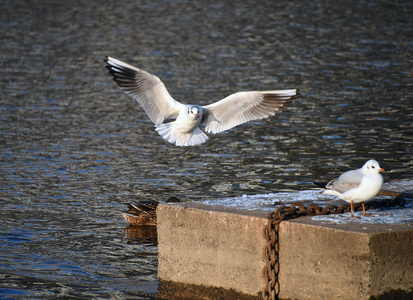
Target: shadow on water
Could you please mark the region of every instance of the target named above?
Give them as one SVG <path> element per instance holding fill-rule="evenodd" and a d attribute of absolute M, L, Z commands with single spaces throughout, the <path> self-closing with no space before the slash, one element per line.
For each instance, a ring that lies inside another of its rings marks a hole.
<path fill-rule="evenodd" d="M 121 215 L 129 202 L 144 200 L 164 201 L 172 196 L 191 201 L 282 191 L 307 189 L 313 180 L 327 180 L 349 169 L 360 166 L 369 158 L 376 158 L 386 170 L 385 180 L 412 178 L 413 115 L 412 96 L 413 45 L 411 39 L 413 4 L 410 0 L 394 3 L 287 1 L 246 1 L 234 4 L 211 1 L 199 3 L 180 1 L 127 1 L 103 3 L 99 1 L 6 1 L 2 5 L 0 58 L 3 68 L 0 92 L 0 164 L 1 186 L 0 297 L 53 297 L 60 295 L 89 298 L 134 298 L 127 293 L 137 291 L 156 292 L 158 284 L 156 232 L 153 228 L 145 233 L 127 227 Z M 299 88 L 302 95 L 281 113 L 272 118 L 248 123 L 214 136 L 204 146 L 184 148 L 170 146 L 158 136 L 143 110 L 116 87 L 104 67 L 104 55 L 111 55 L 156 74 L 163 80 L 173 97 L 183 102 L 207 104 L 240 90 L 258 90 Z"/>

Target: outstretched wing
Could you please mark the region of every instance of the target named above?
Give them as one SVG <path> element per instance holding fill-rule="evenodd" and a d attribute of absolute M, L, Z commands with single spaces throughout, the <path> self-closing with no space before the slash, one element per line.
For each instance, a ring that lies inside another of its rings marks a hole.
<path fill-rule="evenodd" d="M 149 117 L 155 124 L 160 125 L 166 118 L 176 117 L 179 113 L 182 104 L 178 102 L 170 95 L 162 81 L 158 77 L 138 68 L 111 57 L 106 57 L 105 60 L 107 67 L 115 82 L 128 94 L 140 103 Z"/>
<path fill-rule="evenodd" d="M 231 95 L 217 102 L 203 107 L 203 117 L 200 125 L 206 126 L 205 130 L 212 133 L 216 133 L 224 131 L 249 121 L 266 118 L 275 114 L 288 102 L 295 98 L 297 94 L 297 89 L 289 89 L 291 90 L 267 91 L 257 91 L 239 92 Z"/>

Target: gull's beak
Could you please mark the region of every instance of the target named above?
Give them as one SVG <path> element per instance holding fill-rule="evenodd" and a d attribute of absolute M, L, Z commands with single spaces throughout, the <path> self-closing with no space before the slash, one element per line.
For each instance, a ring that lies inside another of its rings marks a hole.
<path fill-rule="evenodd" d="M 196 117 L 199 117 L 199 114 L 196 114 Z"/>
<path fill-rule="evenodd" d="M 385 172 L 386 171 L 382 168 L 381 168 L 377 171 L 381 172 Z"/>

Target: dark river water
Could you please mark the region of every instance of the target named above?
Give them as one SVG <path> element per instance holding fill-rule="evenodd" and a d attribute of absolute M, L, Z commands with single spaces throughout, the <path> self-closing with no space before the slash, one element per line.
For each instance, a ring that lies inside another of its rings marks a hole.
<path fill-rule="evenodd" d="M 0 10 L 0 58 L 2 71 L 0 94 L 0 176 L 1 180 L 0 193 L 0 298 L 53 298 L 57 296 L 124 299 L 133 298 L 136 291 L 158 292 L 156 232 L 132 231 L 119 214 L 126 209 L 126 203 L 149 199 L 162 201 L 173 195 L 184 201 L 194 201 L 244 195 L 307 189 L 313 180 L 329 180 L 350 168 L 360 167 L 367 159 L 374 158 L 386 169 L 385 180 L 413 178 L 413 1 L 234 1 L 232 5 L 226 1 L 112 1 L 2 0 Z M 155 74 L 162 79 L 173 97 L 185 103 L 207 104 L 240 90 L 261 90 L 299 88 L 301 93 L 282 113 L 268 119 L 249 123 L 210 137 L 206 144 L 194 147 L 177 147 L 170 145 L 158 135 L 142 108 L 116 86 L 105 69 L 103 59 L 105 55 L 116 57 Z"/>

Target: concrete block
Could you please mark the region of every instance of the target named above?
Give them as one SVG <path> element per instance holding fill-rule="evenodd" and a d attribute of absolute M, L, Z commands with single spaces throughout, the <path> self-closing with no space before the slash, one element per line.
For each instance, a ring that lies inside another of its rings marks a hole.
<path fill-rule="evenodd" d="M 177 205 L 160 205 L 157 210 L 158 218 L 158 245 L 159 257 L 158 275 L 161 280 L 215 287 L 221 287 L 225 289 L 233 289 L 238 292 L 251 295 L 256 295 L 260 292 L 264 282 L 262 278 L 263 256 L 263 249 L 265 242 L 262 232 L 267 222 L 265 218 L 266 213 L 261 212 L 257 214 L 252 213 L 244 214 L 234 209 L 207 206 L 197 203 L 181 203 Z"/>
<path fill-rule="evenodd" d="M 306 217 L 284 221 L 280 224 L 280 271 L 279 278 L 281 299 L 371 299 L 397 292 L 400 297 L 392 299 L 408 299 L 413 296 L 413 228 L 407 224 L 392 225 L 384 224 L 324 224 Z M 158 275 L 161 281 L 172 282 L 189 286 L 198 286 L 231 290 L 242 295 L 257 299 L 265 283 L 262 276 L 264 240 L 262 232 L 267 222 L 265 211 L 251 211 L 193 203 L 161 204 L 158 208 L 158 238 L 159 260 Z M 219 299 L 211 294 L 204 293 L 195 297 L 202 299 Z"/>
<path fill-rule="evenodd" d="M 370 225 L 361 227 L 350 224 L 338 226 L 320 224 L 307 218 L 282 222 L 280 226 L 280 272 L 279 277 L 281 298 L 304 299 L 368 299 L 372 296 L 378 296 L 393 291 L 401 290 L 412 293 L 413 287 L 413 228 L 406 225 L 389 226 Z"/>

